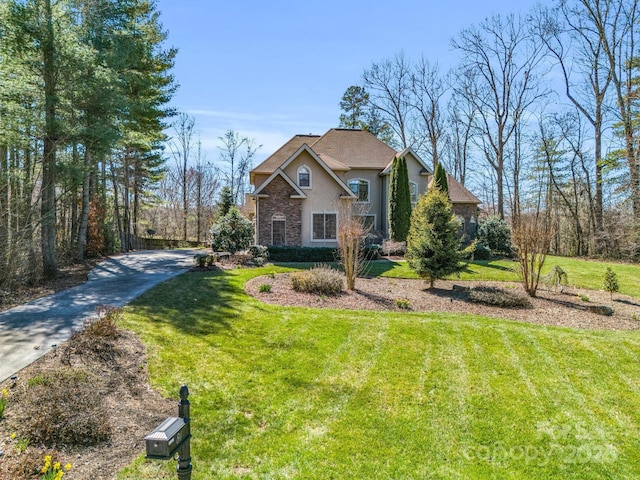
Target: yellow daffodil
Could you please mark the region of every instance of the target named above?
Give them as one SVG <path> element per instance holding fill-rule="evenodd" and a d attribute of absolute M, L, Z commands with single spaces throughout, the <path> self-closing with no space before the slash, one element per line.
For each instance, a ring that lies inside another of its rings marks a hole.
<path fill-rule="evenodd" d="M 61 465 L 60 462 L 55 462 L 57 463 L 54 463 L 53 467 L 55 471 L 59 470 L 61 469 Z"/>
<path fill-rule="evenodd" d="M 2 389 L 2 396 L 7 397 L 8 399 L 9 394 L 7 390 L 8 389 Z"/>
<path fill-rule="evenodd" d="M 51 466 L 52 458 L 52 456 L 48 455 L 47 454 L 44 458 L 44 465 L 41 470 L 41 473 L 47 473 L 47 472 Z"/>
<path fill-rule="evenodd" d="M 16 433 L 12 433 L 10 437 L 13 441 L 17 436 L 17 434 Z"/>
<path fill-rule="evenodd" d="M 68 471 L 72 469 L 72 465 L 69 463 L 67 463 L 64 468 L 65 468 L 66 471 Z"/>

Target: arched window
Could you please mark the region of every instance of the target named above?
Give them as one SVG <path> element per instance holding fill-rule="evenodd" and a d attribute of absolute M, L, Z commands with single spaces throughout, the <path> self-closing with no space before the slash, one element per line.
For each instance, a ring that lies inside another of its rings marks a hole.
<path fill-rule="evenodd" d="M 311 171 L 306 165 L 302 165 L 304 166 L 299 167 L 297 172 L 298 180 L 298 186 L 301 188 L 311 188 Z"/>
<path fill-rule="evenodd" d="M 465 230 L 465 221 L 464 217 L 460 215 L 456 215 L 456 219 L 458 220 L 460 226 L 459 228 L 459 232 L 460 234 L 464 234 Z"/>
<path fill-rule="evenodd" d="M 369 202 L 369 181 L 362 179 L 353 179 L 348 182 L 349 188 L 357 197 L 357 202 Z"/>
<path fill-rule="evenodd" d="M 417 203 L 418 199 L 418 187 L 417 183 L 413 182 L 409 182 L 410 190 L 410 200 L 412 205 Z"/>
<path fill-rule="evenodd" d="M 475 216 L 472 215 L 472 216 L 469 223 L 470 229 L 470 233 L 475 239 L 475 237 L 477 233 L 477 222 Z"/>
<path fill-rule="evenodd" d="M 286 245 L 286 216 L 280 213 L 276 213 L 272 215 L 272 245 L 279 245 L 281 246 Z"/>

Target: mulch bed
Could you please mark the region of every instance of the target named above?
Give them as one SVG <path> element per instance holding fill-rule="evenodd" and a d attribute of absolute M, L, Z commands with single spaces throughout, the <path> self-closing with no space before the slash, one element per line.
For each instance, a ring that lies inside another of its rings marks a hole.
<path fill-rule="evenodd" d="M 537 298 L 531 298 L 532 307 L 523 309 L 494 307 L 468 302 L 466 291 L 453 291 L 453 284 L 462 285 L 470 288 L 480 285 L 504 288 L 525 294 L 522 286 L 516 283 L 486 282 L 437 281 L 434 289 L 429 289 L 423 280 L 376 277 L 372 278 L 358 278 L 354 292 L 346 291 L 336 296 L 324 296 L 294 292 L 287 274 L 280 274 L 272 278 L 268 276 L 257 277 L 247 282 L 245 288 L 248 294 L 266 303 L 287 306 L 299 306 L 313 308 L 407 311 L 397 306 L 396 300 L 407 300 L 411 312 L 446 312 L 478 315 L 542 325 L 599 330 L 634 330 L 640 328 L 640 299 L 616 294 L 612 302 L 609 293 L 566 287 L 563 293 L 539 288 Z M 614 311 L 613 316 L 605 316 L 585 311 L 587 305 L 609 305 Z M 271 292 L 259 292 L 260 284 L 271 284 Z M 580 295 L 588 295 L 589 302 L 582 301 Z"/>
<path fill-rule="evenodd" d="M 113 362 L 95 361 L 85 355 L 69 354 L 70 342 L 64 343 L 18 373 L 16 380 L 8 380 L 1 383 L 0 388 L 8 389 L 9 397 L 4 416 L 0 421 L 0 479 L 23 480 L 42 477 L 38 473 L 43 464 L 43 455 L 52 455 L 63 464 L 72 463 L 72 469 L 64 474 L 64 479 L 93 480 L 112 479 L 119 470 L 130 463 L 145 450 L 144 436 L 149 433 L 168 416 L 177 416 L 177 400 L 167 400 L 149 386 L 146 366 L 147 362 L 145 348 L 134 333 L 120 330 L 113 352 Z M 23 392 L 28 388 L 29 380 L 43 373 L 68 369 L 66 362 L 71 357 L 71 366 L 79 368 L 103 379 L 100 394 L 108 412 L 108 420 L 112 433 L 108 442 L 88 447 L 67 447 L 63 445 L 53 448 L 31 444 L 22 452 L 17 438 L 11 439 L 12 434 L 19 430 L 21 419 L 30 418 L 23 401 Z"/>

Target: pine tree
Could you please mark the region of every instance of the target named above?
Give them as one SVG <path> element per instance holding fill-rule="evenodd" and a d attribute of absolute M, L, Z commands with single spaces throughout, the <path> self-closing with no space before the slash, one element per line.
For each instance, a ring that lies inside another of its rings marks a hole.
<path fill-rule="evenodd" d="M 223 217 L 227 215 L 232 207 L 236 205 L 234 201 L 230 186 L 225 186 L 221 189 L 218 207 L 219 211 L 218 212 L 218 217 Z"/>
<path fill-rule="evenodd" d="M 394 159 L 392 166 L 389 191 L 389 233 L 392 240 L 401 242 L 406 240 L 408 235 L 411 217 L 411 205 L 410 190 L 406 160 L 404 157 Z"/>
<path fill-rule="evenodd" d="M 464 269 L 463 259 L 466 253 L 461 247 L 461 242 L 457 234 L 460 225 L 453 215 L 452 206 L 446 194 L 439 189 L 433 188 L 420 197 L 411 217 L 411 226 L 407 240 L 407 252 L 406 257 L 411 268 L 422 278 L 429 281 L 431 289 L 437 280 L 458 272 Z"/>
<path fill-rule="evenodd" d="M 364 111 L 369 102 L 369 96 L 364 87 L 353 85 L 347 88 L 340 102 L 339 106 L 344 113 L 340 115 L 340 122 L 339 127 L 343 128 L 358 129 L 363 127 L 363 119 L 365 115 Z"/>
<path fill-rule="evenodd" d="M 603 279 L 603 286 L 605 290 L 609 292 L 612 300 L 613 293 L 619 292 L 619 285 L 617 275 L 611 268 L 612 267 L 607 267 Z"/>
<path fill-rule="evenodd" d="M 435 186 L 448 195 L 448 183 L 446 171 L 440 162 L 438 162 L 434 174 L 433 185 Z"/>

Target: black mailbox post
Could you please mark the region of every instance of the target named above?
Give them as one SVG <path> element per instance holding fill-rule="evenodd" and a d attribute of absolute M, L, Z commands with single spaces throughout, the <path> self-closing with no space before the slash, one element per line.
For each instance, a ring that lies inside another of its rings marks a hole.
<path fill-rule="evenodd" d="M 178 452 L 178 463 L 177 472 L 179 480 L 191 480 L 192 466 L 190 452 L 190 403 L 188 399 L 189 393 L 187 386 L 183 385 L 180 389 L 179 417 L 169 417 L 145 437 L 146 449 L 146 458 L 158 460 L 170 460 Z"/>

